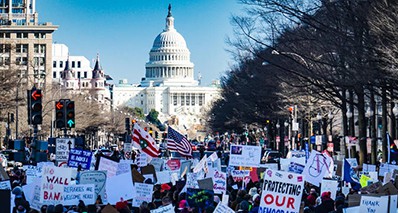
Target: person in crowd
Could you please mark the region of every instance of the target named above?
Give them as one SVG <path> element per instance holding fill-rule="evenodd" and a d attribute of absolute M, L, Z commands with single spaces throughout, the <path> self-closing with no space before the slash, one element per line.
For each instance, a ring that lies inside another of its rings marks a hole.
<path fill-rule="evenodd" d="M 331 213 L 343 213 L 343 208 L 346 208 L 347 207 L 345 203 L 345 199 L 344 195 L 341 194 L 337 195 L 337 196 L 335 200 L 334 205 L 335 210 L 328 212 Z"/>
<path fill-rule="evenodd" d="M 168 196 L 164 196 L 162 199 L 162 206 L 166 206 L 173 203 L 172 202 L 172 201 L 170 197 Z"/>
<path fill-rule="evenodd" d="M 253 204 L 251 208 L 249 213 L 257 213 L 259 212 L 260 202 L 261 201 L 260 198 L 261 196 L 259 194 L 255 194 L 252 199 L 253 200 Z"/>
<path fill-rule="evenodd" d="M 143 202 L 140 206 L 139 209 L 139 213 L 150 213 L 150 209 L 147 202 Z"/>
<path fill-rule="evenodd" d="M 327 191 L 328 192 L 323 192 L 321 195 L 321 204 L 315 207 L 315 212 L 322 213 L 329 213 L 329 212 L 334 210 L 334 201 L 331 197 L 331 192 Z"/>

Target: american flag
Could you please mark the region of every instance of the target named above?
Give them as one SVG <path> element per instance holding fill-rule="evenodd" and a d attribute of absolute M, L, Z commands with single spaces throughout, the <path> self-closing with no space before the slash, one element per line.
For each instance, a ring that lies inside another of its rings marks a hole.
<path fill-rule="evenodd" d="M 181 155 L 187 157 L 192 157 L 192 149 L 191 145 L 187 139 L 187 138 L 172 128 L 170 127 L 168 127 L 168 135 L 166 141 L 167 139 L 167 149 L 171 150 L 175 150 Z"/>

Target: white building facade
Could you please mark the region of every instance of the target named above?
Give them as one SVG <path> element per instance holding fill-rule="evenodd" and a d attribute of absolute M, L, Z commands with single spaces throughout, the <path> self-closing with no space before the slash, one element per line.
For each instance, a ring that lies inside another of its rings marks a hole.
<path fill-rule="evenodd" d="M 145 115 L 153 109 L 159 112 L 159 118 L 161 122 L 171 121 L 181 129 L 192 129 L 199 125 L 204 125 L 205 119 L 204 115 L 210 108 L 213 101 L 220 97 L 220 90 L 219 85 L 216 81 L 212 86 L 205 87 L 201 87 L 198 82 L 194 77 L 194 65 L 190 60 L 190 52 L 182 35 L 178 33 L 174 27 L 174 20 L 169 6 L 165 29 L 155 39 L 149 54 L 149 60 L 146 64 L 145 76 L 139 84 L 134 84 L 130 85 L 126 80 L 122 80 L 113 87 L 112 93 L 113 105 L 117 107 L 121 106 L 136 107 L 143 108 Z"/>

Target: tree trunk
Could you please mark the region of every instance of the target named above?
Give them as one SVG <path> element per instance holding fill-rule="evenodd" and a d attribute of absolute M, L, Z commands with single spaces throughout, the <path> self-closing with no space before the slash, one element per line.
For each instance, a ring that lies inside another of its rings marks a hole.
<path fill-rule="evenodd" d="M 387 87 L 386 82 L 384 82 L 382 88 L 382 127 L 381 131 L 382 143 L 382 151 L 383 155 L 382 162 L 384 163 L 388 161 L 387 156 L 388 158 L 388 143 L 386 135 L 387 129 L 387 101 L 388 103 L 387 96 Z"/>
<path fill-rule="evenodd" d="M 377 147 L 376 143 L 377 139 L 376 140 L 377 135 L 376 126 L 376 105 L 374 92 L 372 87 L 370 90 L 371 98 L 371 105 L 370 103 L 371 110 L 373 113 L 373 114 L 370 120 L 371 136 L 371 163 L 375 165 L 377 163 L 376 158 L 377 160 Z"/>
<path fill-rule="evenodd" d="M 345 142 L 345 137 L 348 136 L 348 123 L 346 114 L 347 110 L 346 93 L 346 89 L 343 89 L 342 92 L 341 104 L 342 120 L 342 131 L 343 131 L 341 142 L 341 152 L 342 156 L 344 154 L 346 158 L 349 158 L 348 152 L 346 148 L 347 148 Z"/>
<path fill-rule="evenodd" d="M 366 137 L 366 128 L 365 109 L 365 105 L 364 92 L 362 87 L 356 89 L 356 93 L 358 100 L 357 104 L 358 116 L 358 127 L 359 125 L 358 133 L 360 150 L 359 153 L 359 165 L 361 165 L 366 162 L 367 156 Z"/>

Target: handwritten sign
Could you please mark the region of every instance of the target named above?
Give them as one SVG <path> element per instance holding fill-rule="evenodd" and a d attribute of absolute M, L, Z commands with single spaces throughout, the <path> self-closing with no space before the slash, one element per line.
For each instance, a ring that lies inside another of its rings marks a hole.
<path fill-rule="evenodd" d="M 225 194 L 227 185 L 226 177 L 226 173 L 215 170 L 213 177 L 212 175 L 213 185 L 213 189 L 215 194 Z"/>
<path fill-rule="evenodd" d="M 167 161 L 166 166 L 167 164 L 167 169 L 172 171 L 180 169 L 181 163 L 180 165 L 180 160 L 178 159 L 171 159 Z"/>
<path fill-rule="evenodd" d="M 65 163 L 68 159 L 69 155 L 69 149 L 72 148 L 70 149 L 74 148 L 75 143 L 75 139 L 73 138 L 57 138 L 56 141 L 56 155 L 55 160 L 59 162 L 64 161 Z"/>
<path fill-rule="evenodd" d="M 361 199 L 359 212 L 372 213 L 376 213 L 387 212 L 388 208 L 388 196 L 377 197 L 363 196 L 362 195 Z"/>
<path fill-rule="evenodd" d="M 96 198 L 95 195 L 95 188 L 94 184 L 82 184 L 80 185 L 76 185 L 64 186 L 63 197 L 63 205 L 76 205 L 79 203 L 79 199 L 80 200 L 84 201 L 85 204 L 91 204 L 95 203 Z"/>
<path fill-rule="evenodd" d="M 301 199 L 304 186 L 304 179 L 302 175 L 287 172 L 270 170 L 269 169 L 265 171 L 264 180 L 264 185 L 261 200 L 259 212 L 288 212 L 297 213 L 300 211 Z"/>
<path fill-rule="evenodd" d="M 198 189 L 187 188 L 187 200 L 190 207 L 199 207 L 199 212 L 201 212 L 209 206 L 211 206 L 213 205 L 214 193 L 212 190 Z"/>
<path fill-rule="evenodd" d="M 10 180 L 6 180 L 4 181 L 0 181 L 0 189 L 3 190 L 11 190 L 11 185 Z"/>
<path fill-rule="evenodd" d="M 127 173 L 112 177 L 111 178 L 107 178 L 106 186 L 107 202 L 114 205 L 115 204 L 120 201 L 121 197 L 124 200 L 133 199 L 135 195 L 134 190 L 134 188 L 131 174 Z"/>
<path fill-rule="evenodd" d="M 80 184 L 94 184 L 94 189 L 95 195 L 93 195 L 97 198 L 98 195 L 100 195 L 104 203 L 106 201 L 105 192 L 105 188 L 107 177 L 107 171 L 82 171 L 80 177 Z"/>
<path fill-rule="evenodd" d="M 236 145 L 232 145 L 230 151 L 229 165 L 232 166 L 240 166 L 257 167 L 259 166 L 261 158 L 261 147 L 259 146 L 250 146 Z"/>
<path fill-rule="evenodd" d="M 89 170 L 92 156 L 92 152 L 90 151 L 83 150 L 77 149 L 71 149 L 69 153 L 68 164 L 69 167 L 77 168 L 79 164 L 80 165 L 81 165 L 83 170 Z"/>
<path fill-rule="evenodd" d="M 215 209 L 213 213 L 235 213 L 235 211 L 234 211 L 229 207 L 225 204 L 224 204 L 221 202 L 220 202 Z"/>
<path fill-rule="evenodd" d="M 136 165 L 139 167 L 143 167 L 147 165 L 147 154 L 145 153 L 140 153 L 135 160 Z"/>
<path fill-rule="evenodd" d="M 150 203 L 152 200 L 153 186 L 155 185 L 151 184 L 139 183 L 135 183 L 135 187 L 134 185 L 135 191 L 135 196 L 132 202 L 132 206 L 138 207 L 144 202 Z"/>
<path fill-rule="evenodd" d="M 333 166 L 333 160 L 327 154 L 318 152 L 314 150 L 312 150 L 310 157 L 307 162 L 304 169 L 302 174 L 304 175 L 306 181 L 314 185 L 319 187 L 319 185 L 323 179 L 325 175 L 330 173 L 331 166 L 332 168 Z"/>
<path fill-rule="evenodd" d="M 102 170 L 107 171 L 107 177 L 109 178 L 115 176 L 117 172 L 118 166 L 118 162 L 102 157 L 100 157 L 100 161 L 99 163 L 98 170 L 100 171 Z"/>
<path fill-rule="evenodd" d="M 186 186 L 189 188 L 199 188 L 198 182 L 197 181 L 198 177 L 198 173 L 188 173 L 187 175 L 187 179 Z"/>
<path fill-rule="evenodd" d="M 231 175 L 233 178 L 235 182 L 241 181 L 246 177 L 250 177 L 250 170 L 233 170 L 231 173 Z"/>
<path fill-rule="evenodd" d="M 131 168 L 132 160 L 120 160 L 120 162 L 118 163 L 116 175 L 118 175 L 126 173 L 131 173 Z"/>
<path fill-rule="evenodd" d="M 164 160 L 160 158 L 153 158 L 150 162 L 150 164 L 154 166 L 156 172 L 157 171 L 161 171 L 164 163 Z"/>
<path fill-rule="evenodd" d="M 68 186 L 71 180 L 72 168 L 51 167 L 47 167 L 43 167 L 40 197 L 40 203 L 48 205 L 51 204 L 55 205 L 63 201 L 63 196 L 64 186 Z"/>
<path fill-rule="evenodd" d="M 174 209 L 172 205 L 173 204 L 168 204 L 170 205 L 165 206 L 152 210 L 150 210 L 150 213 L 175 213 Z"/>
<path fill-rule="evenodd" d="M 329 180 L 324 179 L 321 183 L 321 194 L 328 191 L 331 192 L 331 197 L 334 201 L 336 198 L 336 197 L 338 186 L 338 182 L 335 180 Z"/>

